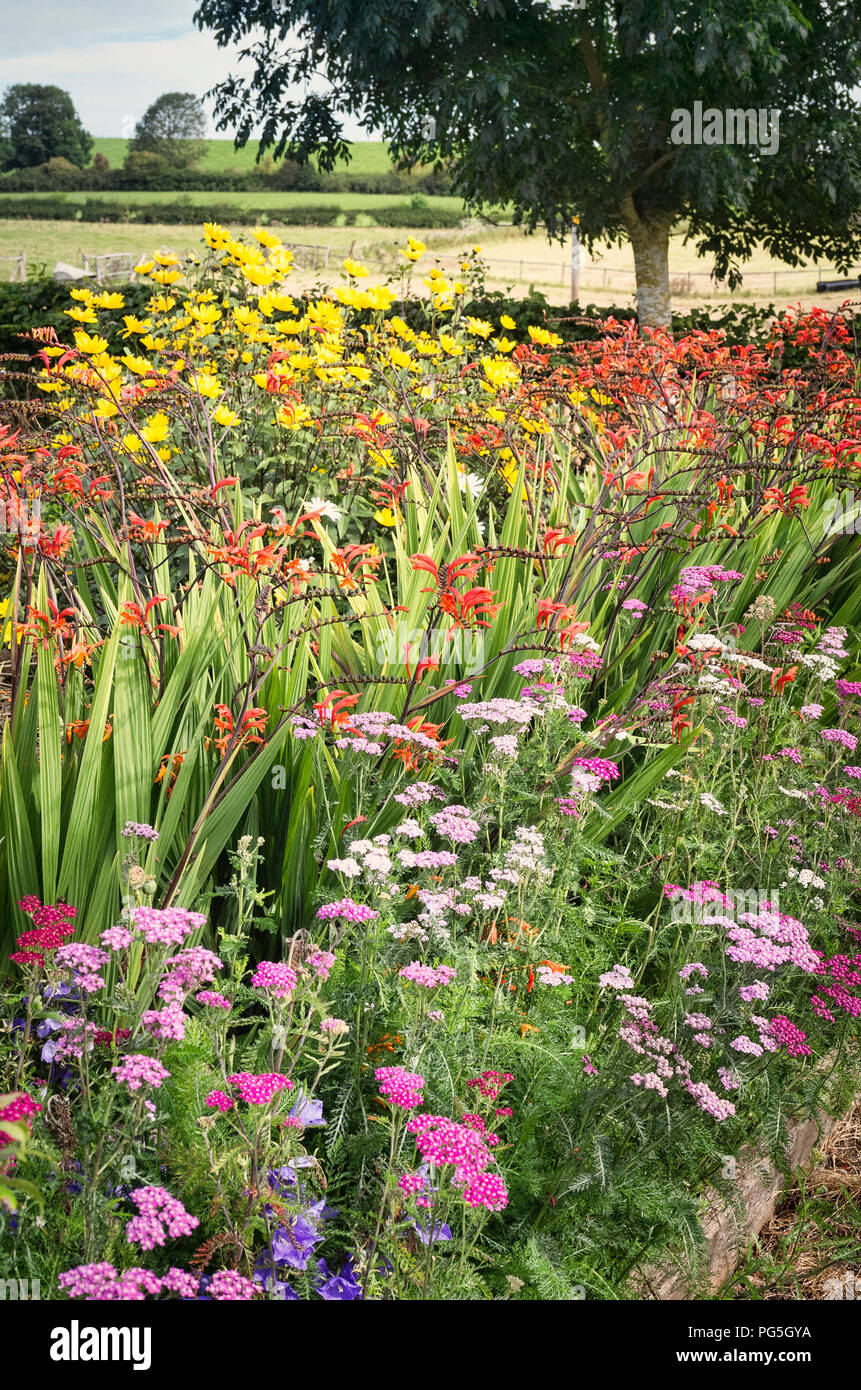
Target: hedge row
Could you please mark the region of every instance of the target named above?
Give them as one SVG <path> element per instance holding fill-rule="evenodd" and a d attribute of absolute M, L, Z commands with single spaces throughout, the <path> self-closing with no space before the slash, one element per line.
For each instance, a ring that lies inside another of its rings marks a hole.
<path fill-rule="evenodd" d="M 358 217 L 371 219 L 373 225 L 417 229 L 459 227 L 462 215 L 457 211 L 424 205 L 424 199 L 416 198 L 412 202 L 370 210 L 341 208 L 337 206 L 307 205 L 286 208 L 282 210 L 242 208 L 226 203 L 196 205 L 179 200 L 163 203 L 131 204 L 99 199 L 88 199 L 82 204 L 70 202 L 64 196 L 0 199 L 0 218 L 48 220 L 76 220 L 86 222 L 197 225 L 205 221 L 224 223 L 331 226 L 336 224 L 354 226 Z"/>
<path fill-rule="evenodd" d="M 0 177 L 0 193 L 105 191 L 206 192 L 316 191 L 373 194 L 412 194 L 447 195 L 451 193 L 451 180 L 444 171 L 415 174 L 393 170 L 378 174 L 341 171 L 325 174 L 308 165 L 301 166 L 291 161 L 284 161 L 272 169 L 207 171 L 203 170 L 122 168 L 112 169 L 91 168 L 81 169 L 63 160 L 55 160 L 47 164 L 15 171 Z"/>

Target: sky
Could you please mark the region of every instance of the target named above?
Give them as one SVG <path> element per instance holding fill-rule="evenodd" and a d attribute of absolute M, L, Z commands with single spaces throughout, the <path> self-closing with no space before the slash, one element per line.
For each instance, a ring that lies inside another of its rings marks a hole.
<path fill-rule="evenodd" d="M 15 83 L 53 84 L 69 92 L 88 131 L 96 137 L 128 137 L 148 105 L 166 91 L 191 91 L 200 97 L 217 82 L 241 67 L 234 52 L 219 49 L 210 33 L 200 31 L 191 23 L 197 0 L 146 0 L 140 7 L 117 0 L 38 0 L 38 23 L 21 23 L 21 0 L 0 0 L 0 14 L 15 3 L 16 23 L 7 14 L 0 52 L 0 91 Z M 348 139 L 367 138 L 354 123 L 346 122 L 345 133 Z"/>

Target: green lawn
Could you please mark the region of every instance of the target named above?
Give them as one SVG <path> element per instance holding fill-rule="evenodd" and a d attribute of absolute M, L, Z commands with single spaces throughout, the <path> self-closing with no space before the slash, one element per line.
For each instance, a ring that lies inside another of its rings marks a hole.
<path fill-rule="evenodd" d="M 250 171 L 255 168 L 256 142 L 251 142 L 241 150 L 235 150 L 230 139 L 214 139 L 206 142 L 206 152 L 198 167 L 202 170 L 213 172 L 221 172 L 229 168 Z M 352 147 L 352 159 L 348 165 L 339 165 L 337 169 L 360 174 L 383 174 L 391 169 L 391 161 L 384 143 L 377 141 L 356 142 Z M 123 164 L 129 141 L 119 138 L 95 138 L 93 154 L 99 153 L 107 158 L 112 168 L 118 168 Z"/>
<path fill-rule="evenodd" d="M 16 256 L 23 250 L 32 269 L 44 264 L 50 272 L 58 261 L 80 266 L 82 250 L 92 256 L 128 251 L 136 258 L 157 249 L 172 251 L 181 256 L 193 250 L 199 253 L 204 248 L 200 228 L 195 226 L 84 223 L 73 221 L 0 219 L 0 281 L 7 279 L 11 268 L 2 258 Z M 373 276 L 380 276 L 379 258 L 397 265 L 396 248 L 404 243 L 407 232 L 414 228 L 299 227 L 279 226 L 278 233 L 287 244 L 331 247 L 334 254 L 344 256 L 351 252 L 358 258 L 368 255 Z M 427 245 L 448 248 L 457 233 L 441 229 L 420 233 Z M 247 233 L 248 223 L 231 223 L 231 231 Z"/>
<path fill-rule="evenodd" d="M 333 206 L 345 209 L 365 209 L 371 213 L 375 207 L 410 204 L 410 194 L 382 194 L 303 192 L 240 192 L 196 191 L 179 193 L 167 191 L 80 191 L 65 193 L 4 193 L 0 184 L 0 196 L 11 199 L 64 198 L 72 207 L 93 198 L 130 207 L 153 203 L 187 205 L 190 209 L 215 204 L 229 205 L 239 210 L 246 208 L 275 211 L 310 206 Z M 462 200 L 452 196 L 431 196 L 427 198 L 428 205 L 459 211 L 463 206 Z"/>

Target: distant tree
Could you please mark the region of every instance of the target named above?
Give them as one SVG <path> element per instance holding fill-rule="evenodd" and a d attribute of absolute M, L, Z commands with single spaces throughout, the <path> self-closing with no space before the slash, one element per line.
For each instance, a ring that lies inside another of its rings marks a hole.
<path fill-rule="evenodd" d="M 88 163 L 93 144 L 93 138 L 84 128 L 69 94 L 56 86 L 33 84 L 17 84 L 8 88 L 0 105 L 0 157 L 5 168 L 22 168 L 45 164 L 50 159 L 61 158 L 81 167 Z"/>
<path fill-rule="evenodd" d="M 157 155 L 173 168 L 191 168 L 204 154 L 207 122 L 202 102 L 191 93 L 172 92 L 163 94 L 150 106 L 138 123 L 129 146 L 129 156 L 144 153 Z"/>

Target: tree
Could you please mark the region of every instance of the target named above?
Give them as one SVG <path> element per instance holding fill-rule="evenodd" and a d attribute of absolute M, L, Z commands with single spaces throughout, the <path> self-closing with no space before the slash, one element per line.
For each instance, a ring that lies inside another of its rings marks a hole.
<path fill-rule="evenodd" d="M 552 236 L 565 238 L 577 214 L 582 243 L 631 241 L 634 251 L 641 322 L 667 323 L 670 315 L 668 255 L 670 230 L 681 223 L 701 254 L 713 256 L 715 274 L 737 285 L 741 266 L 758 244 L 793 265 L 808 256 L 846 266 L 861 253 L 858 215 L 861 187 L 857 89 L 861 83 L 861 6 L 850 0 L 663 0 L 528 0 L 332 0 L 324 5 L 306 0 L 200 0 L 195 23 L 212 29 L 221 47 L 240 41 L 254 67 L 248 76 L 232 76 L 215 88 L 219 129 L 234 127 L 238 146 L 257 134 L 261 148 L 302 161 L 314 154 L 325 169 L 347 154 L 341 119 L 352 112 L 367 130 L 381 130 L 395 158 L 408 163 L 451 160 L 456 190 L 477 208 L 513 204 L 515 220 L 532 230 L 542 221 Z M 720 132 L 711 118 L 713 110 L 745 118 Z M 322 69 L 329 80 L 326 94 L 306 89 Z"/>
<path fill-rule="evenodd" d="M 144 153 L 158 155 L 171 168 L 189 168 L 199 161 L 204 152 L 207 121 L 202 102 L 191 93 L 172 92 L 163 94 L 149 107 L 137 125 L 129 147 L 129 156 Z"/>
<path fill-rule="evenodd" d="M 0 105 L 0 150 L 5 168 L 22 168 L 43 164 L 53 158 L 61 158 L 81 167 L 87 164 L 93 144 L 92 136 L 85 131 L 69 94 L 56 86 L 32 84 L 17 84 L 8 88 Z"/>

